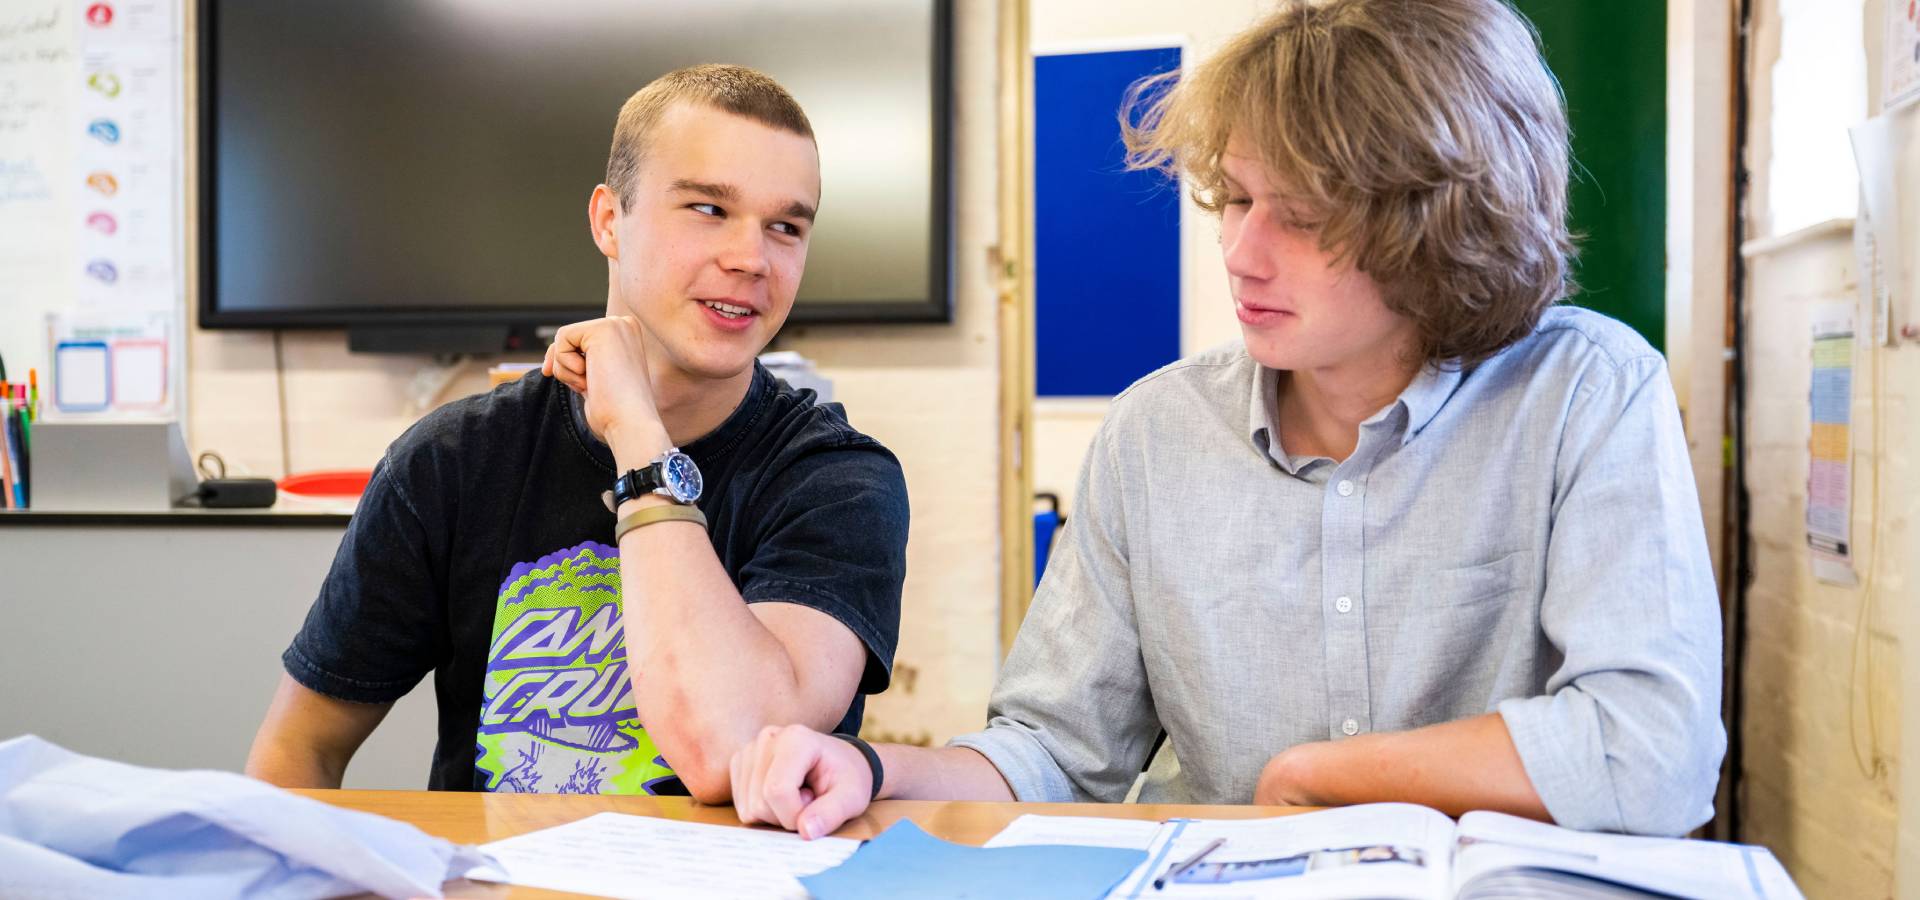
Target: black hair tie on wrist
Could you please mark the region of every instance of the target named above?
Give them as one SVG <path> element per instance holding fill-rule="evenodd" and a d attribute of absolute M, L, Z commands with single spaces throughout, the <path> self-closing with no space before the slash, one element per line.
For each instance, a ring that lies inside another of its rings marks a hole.
<path fill-rule="evenodd" d="M 870 767 L 872 776 L 872 789 L 869 802 L 878 799 L 884 779 L 884 770 L 877 752 L 865 741 L 854 735 L 843 733 L 836 733 L 831 736 L 845 741 L 852 745 L 864 756 Z"/>

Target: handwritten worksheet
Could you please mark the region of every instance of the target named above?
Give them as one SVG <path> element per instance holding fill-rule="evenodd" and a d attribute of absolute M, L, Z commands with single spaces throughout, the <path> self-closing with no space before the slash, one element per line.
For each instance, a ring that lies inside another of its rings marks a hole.
<path fill-rule="evenodd" d="M 820 838 L 809 842 L 789 833 L 694 823 L 605 812 L 578 821 L 483 845 L 481 849 L 499 862 L 499 868 L 483 868 L 467 875 L 471 879 L 618 898 L 808 898 L 808 893 L 796 879 L 842 863 L 861 843 L 845 838 Z"/>

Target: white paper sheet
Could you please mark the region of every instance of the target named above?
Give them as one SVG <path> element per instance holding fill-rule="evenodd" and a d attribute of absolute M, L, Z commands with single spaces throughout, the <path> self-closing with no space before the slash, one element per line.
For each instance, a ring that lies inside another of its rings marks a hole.
<path fill-rule="evenodd" d="M 1870 338 L 1874 346 L 1891 346 L 1895 343 L 1891 325 L 1891 297 L 1883 257 L 1879 251 L 1870 213 L 1863 197 L 1854 227 L 1854 245 L 1860 308 L 1866 311 L 1863 315 L 1871 322 Z"/>
<path fill-rule="evenodd" d="M 108 409 L 111 400 L 110 351 L 106 344 L 99 342 L 75 342 L 56 344 L 54 374 L 54 409 L 64 413 L 89 412 Z"/>
<path fill-rule="evenodd" d="M 501 863 L 501 869 L 483 868 L 468 875 L 471 879 L 618 898 L 791 898 L 803 900 L 809 895 L 795 879 L 837 865 L 853 853 L 860 841 L 826 837 L 807 842 L 790 833 L 686 822 L 613 813 L 602 813 L 574 822 L 487 844 L 480 848 Z"/>
<path fill-rule="evenodd" d="M 1873 282 L 1874 306 L 1887 305 L 1890 331 L 1904 338 L 1920 337 L 1920 310 L 1916 310 L 1920 265 L 1916 265 L 1913 243 L 1915 222 L 1910 206 L 1915 169 L 1909 156 L 1920 137 L 1920 109 L 1871 118 L 1849 129 L 1861 187 L 1860 218 L 1866 222 L 1869 240 L 1859 242 L 1861 247 L 1870 247 L 1873 258 L 1860 263 L 1859 279 Z"/>
<path fill-rule="evenodd" d="M 1126 820 L 1110 818 L 1055 816 L 1030 814 L 1021 816 L 984 844 L 987 848 L 1040 845 L 1090 846 L 1146 850 L 1163 828 L 1161 822 L 1145 820 Z"/>
<path fill-rule="evenodd" d="M 126 410 L 162 408 L 167 400 L 167 343 L 163 340 L 116 341 L 111 347 L 112 354 L 113 400 L 115 408 Z"/>
<path fill-rule="evenodd" d="M 1882 102 L 1882 111 L 1889 111 L 1920 100 L 1920 7 L 1910 0 L 1885 0 Z"/>
<path fill-rule="evenodd" d="M 197 900 L 232 897 L 438 896 L 443 882 L 463 876 L 483 861 L 476 849 L 432 837 L 409 824 L 299 796 L 230 772 L 146 768 L 82 755 L 30 735 L 0 741 L 0 895 L 9 898 L 139 898 L 143 900 Z"/>

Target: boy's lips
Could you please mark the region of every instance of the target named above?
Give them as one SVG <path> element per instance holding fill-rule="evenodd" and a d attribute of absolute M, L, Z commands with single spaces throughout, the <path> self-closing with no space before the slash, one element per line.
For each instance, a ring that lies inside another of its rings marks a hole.
<path fill-rule="evenodd" d="M 752 327 L 760 313 L 749 303 L 733 298 L 721 298 L 717 299 L 696 299 L 696 304 L 700 307 L 703 317 L 716 328 L 730 332 L 740 332 Z"/>
<path fill-rule="evenodd" d="M 1274 324 L 1295 314 L 1289 310 L 1252 304 L 1236 299 L 1235 309 L 1238 320 L 1243 324 L 1256 327 Z"/>
<path fill-rule="evenodd" d="M 713 296 L 702 296 L 691 298 L 698 302 L 704 304 L 719 304 L 749 310 L 756 314 L 762 312 L 758 305 L 750 298 L 732 295 L 717 295 Z"/>

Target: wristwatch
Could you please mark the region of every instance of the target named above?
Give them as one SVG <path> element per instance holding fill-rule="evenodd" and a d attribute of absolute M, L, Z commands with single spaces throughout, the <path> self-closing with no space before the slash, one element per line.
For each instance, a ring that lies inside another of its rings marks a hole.
<path fill-rule="evenodd" d="M 677 504 L 690 505 L 696 502 L 702 494 L 703 478 L 693 459 L 676 448 L 671 448 L 645 467 L 631 470 L 616 480 L 613 490 L 613 503 L 616 510 L 624 502 L 652 493 L 665 497 Z"/>

